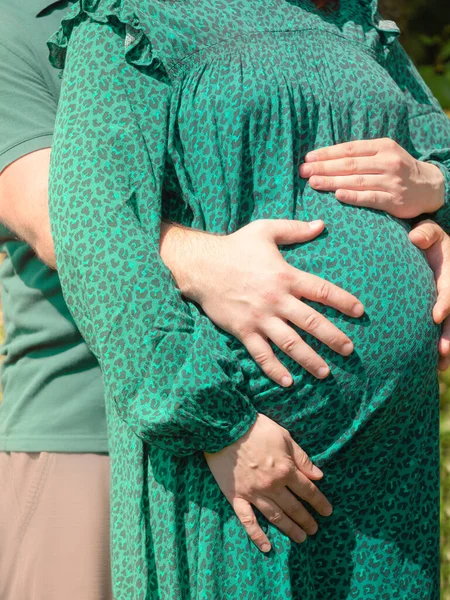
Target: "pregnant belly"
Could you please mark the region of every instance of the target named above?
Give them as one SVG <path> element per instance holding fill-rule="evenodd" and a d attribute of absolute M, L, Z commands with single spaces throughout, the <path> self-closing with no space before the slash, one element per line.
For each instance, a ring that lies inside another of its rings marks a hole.
<path fill-rule="evenodd" d="M 328 202 L 322 194 L 320 207 L 308 207 L 325 221 L 327 229 L 319 238 L 310 243 L 282 249 L 284 257 L 291 265 L 324 278 L 354 294 L 365 305 L 365 315 L 359 319 L 347 317 L 338 311 L 315 303 L 310 303 L 354 341 L 355 351 L 350 357 L 341 357 L 311 336 L 300 332 L 303 339 L 325 358 L 331 369 L 331 376 L 320 382 L 275 347 L 276 354 L 294 375 L 294 385 L 285 391 L 264 376 L 237 342 L 234 347 L 246 379 L 248 392 L 257 408 L 284 426 L 304 444 L 310 442 L 315 451 L 330 449 L 339 439 L 344 443 L 348 436 L 354 437 L 355 429 L 373 421 L 380 432 L 400 418 L 402 414 L 411 415 L 421 402 L 433 401 L 422 394 L 424 384 L 437 375 L 437 349 L 439 329 L 432 320 L 432 310 L 436 297 L 434 277 L 422 252 L 413 246 L 408 237 L 408 227 L 398 220 L 383 213 L 340 205 L 335 199 Z M 376 437 L 376 431 L 371 431 L 371 443 Z"/>

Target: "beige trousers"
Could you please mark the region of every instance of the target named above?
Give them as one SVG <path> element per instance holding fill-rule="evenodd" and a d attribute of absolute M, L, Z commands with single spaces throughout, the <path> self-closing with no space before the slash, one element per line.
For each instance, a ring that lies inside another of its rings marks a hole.
<path fill-rule="evenodd" d="M 106 455 L 94 454 L 30 453 L 0 452 L 0 600 L 112 600 L 109 555 L 109 459 Z"/>

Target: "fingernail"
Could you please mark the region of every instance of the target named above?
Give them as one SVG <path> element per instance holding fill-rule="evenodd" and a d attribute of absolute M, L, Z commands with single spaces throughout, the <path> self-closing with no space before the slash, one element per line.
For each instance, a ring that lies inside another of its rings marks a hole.
<path fill-rule="evenodd" d="M 313 162 L 318 160 L 318 156 L 315 152 L 311 152 L 306 155 L 305 160 L 307 160 L 309 162 Z"/>
<path fill-rule="evenodd" d="M 352 314 L 357 317 L 362 316 L 362 315 L 364 312 L 364 306 L 360 303 L 356 303 L 353 308 L 352 310 Z"/>
<path fill-rule="evenodd" d="M 323 178 L 321 177 L 315 176 L 315 177 L 310 179 L 311 186 L 312 185 L 317 187 L 322 185 L 323 183 Z"/>
<path fill-rule="evenodd" d="M 314 476 L 321 477 L 323 476 L 323 473 L 317 466 L 313 465 L 312 469 L 312 473 Z"/>
<path fill-rule="evenodd" d="M 308 223 L 309 227 L 312 228 L 316 228 L 318 226 L 323 224 L 323 221 L 319 220 L 315 220 Z"/>
<path fill-rule="evenodd" d="M 353 352 L 354 347 L 352 343 L 350 342 L 348 342 L 344 344 L 342 350 L 344 355 L 347 356 Z"/>
<path fill-rule="evenodd" d="M 318 373 L 319 378 L 324 378 L 328 376 L 330 372 L 329 368 L 325 367 L 320 367 L 322 368 L 319 368 L 317 373 Z"/>
<path fill-rule="evenodd" d="M 307 537 L 305 533 L 304 532 L 299 533 L 301 532 L 295 534 L 295 541 L 298 543 L 302 543 L 306 541 Z"/>
<path fill-rule="evenodd" d="M 281 379 L 281 385 L 285 387 L 289 387 L 292 383 L 292 378 L 288 376 L 283 376 Z"/>
<path fill-rule="evenodd" d="M 264 552 L 269 552 L 271 548 L 270 544 L 266 543 L 264 543 L 263 545 L 262 543 L 261 550 Z"/>
<path fill-rule="evenodd" d="M 304 163 L 300 167 L 300 175 L 303 177 L 309 177 L 312 173 L 312 169 L 309 165 Z"/>

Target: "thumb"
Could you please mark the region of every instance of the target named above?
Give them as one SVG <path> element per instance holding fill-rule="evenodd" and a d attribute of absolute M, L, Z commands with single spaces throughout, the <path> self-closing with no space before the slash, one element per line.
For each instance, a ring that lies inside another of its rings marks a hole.
<path fill-rule="evenodd" d="M 264 225 L 267 230 L 267 236 L 271 238 L 274 243 L 278 245 L 285 245 L 305 242 L 315 238 L 324 230 L 324 222 L 320 220 L 310 222 L 306 222 L 294 220 L 280 219 L 274 220 L 267 220 Z"/>
<path fill-rule="evenodd" d="M 443 231 L 437 224 L 431 221 L 426 221 L 421 223 L 409 233 L 409 237 L 413 244 L 423 250 L 427 250 L 435 243 L 442 239 Z"/>

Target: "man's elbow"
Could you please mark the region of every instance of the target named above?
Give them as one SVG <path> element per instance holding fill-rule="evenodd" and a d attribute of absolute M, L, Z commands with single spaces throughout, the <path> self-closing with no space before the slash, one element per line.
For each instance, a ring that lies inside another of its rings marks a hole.
<path fill-rule="evenodd" d="M 38 258 L 44 263 L 52 269 L 56 269 L 56 259 L 53 241 L 50 234 L 46 235 L 40 235 L 36 236 L 35 242 L 31 244 Z"/>

